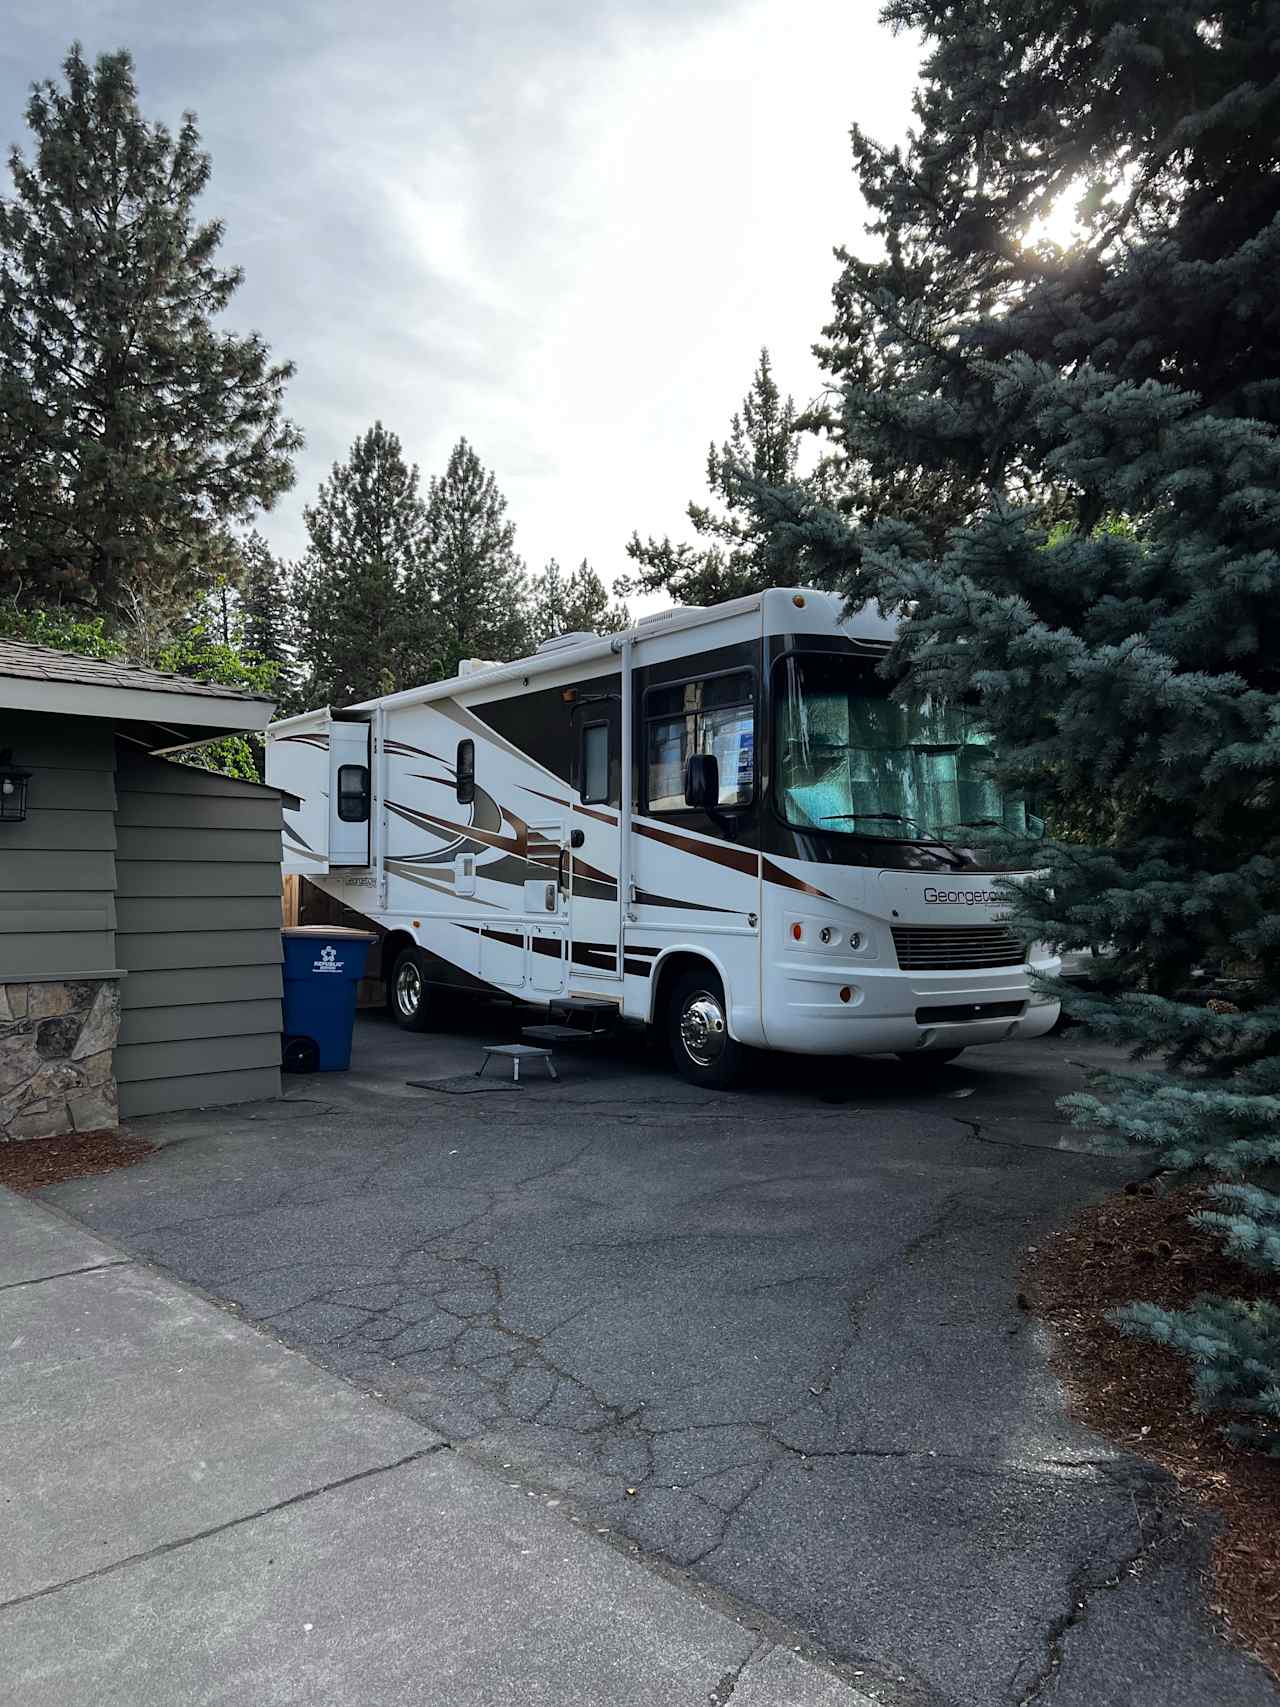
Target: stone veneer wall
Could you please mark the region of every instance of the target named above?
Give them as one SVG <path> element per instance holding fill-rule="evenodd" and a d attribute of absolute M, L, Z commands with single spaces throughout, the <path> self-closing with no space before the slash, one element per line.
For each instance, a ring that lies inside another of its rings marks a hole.
<path fill-rule="evenodd" d="M 113 1073 L 113 1053 L 120 1021 L 120 989 L 118 979 L 83 979 L 0 983 L 0 1142 L 115 1127 L 118 1123 L 117 1091 Z"/>

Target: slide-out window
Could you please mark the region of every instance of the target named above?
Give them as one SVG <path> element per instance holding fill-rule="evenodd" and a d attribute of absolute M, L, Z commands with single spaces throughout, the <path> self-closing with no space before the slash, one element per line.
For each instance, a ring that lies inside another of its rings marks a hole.
<path fill-rule="evenodd" d="M 466 804 L 473 802 L 475 797 L 475 754 L 474 741 L 465 737 L 457 744 L 456 765 L 456 796 L 459 803 Z"/>
<path fill-rule="evenodd" d="M 719 804 L 722 809 L 749 805 L 755 788 L 754 735 L 755 712 L 752 672 L 740 671 L 651 689 L 646 697 L 647 799 L 649 812 L 685 811 L 685 770 L 690 754 L 712 754 L 717 758 L 719 777 Z"/>
<path fill-rule="evenodd" d="M 607 802 L 609 798 L 609 724 L 604 720 L 584 725 L 582 730 L 580 768 L 580 798 L 584 803 Z"/>
<path fill-rule="evenodd" d="M 370 816 L 370 775 L 368 767 L 361 765 L 339 765 L 337 773 L 337 812 L 339 820 L 346 822 L 367 822 Z"/>

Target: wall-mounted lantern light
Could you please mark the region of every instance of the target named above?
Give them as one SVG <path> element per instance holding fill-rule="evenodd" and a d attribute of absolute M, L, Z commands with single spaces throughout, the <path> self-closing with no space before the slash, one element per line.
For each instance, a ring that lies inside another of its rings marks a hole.
<path fill-rule="evenodd" d="M 8 749 L 0 751 L 0 822 L 16 822 L 25 820 L 27 813 L 28 789 L 31 772 L 14 766 L 12 762 L 12 751 Z"/>

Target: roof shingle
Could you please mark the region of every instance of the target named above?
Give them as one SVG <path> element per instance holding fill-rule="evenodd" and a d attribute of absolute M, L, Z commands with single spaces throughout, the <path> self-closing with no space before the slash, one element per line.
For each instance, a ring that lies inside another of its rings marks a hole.
<path fill-rule="evenodd" d="M 0 677 L 139 691 L 176 693 L 189 696 L 236 700 L 261 700 L 268 697 L 235 687 L 214 683 L 202 683 L 175 673 L 159 671 L 119 660 L 88 657 L 7 639 L 0 639 Z"/>

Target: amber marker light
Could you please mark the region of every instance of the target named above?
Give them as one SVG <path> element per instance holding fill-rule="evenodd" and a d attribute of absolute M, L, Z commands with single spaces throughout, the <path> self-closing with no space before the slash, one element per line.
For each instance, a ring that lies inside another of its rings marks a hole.
<path fill-rule="evenodd" d="M 800 922 L 792 923 L 791 930 L 791 934 L 794 940 L 798 942 L 802 940 L 803 936 L 803 930 Z"/>
<path fill-rule="evenodd" d="M 840 999 L 843 1003 L 847 1003 L 851 1000 L 852 992 L 850 987 L 846 986 L 840 988 L 839 995 Z"/>

